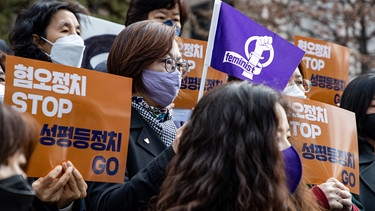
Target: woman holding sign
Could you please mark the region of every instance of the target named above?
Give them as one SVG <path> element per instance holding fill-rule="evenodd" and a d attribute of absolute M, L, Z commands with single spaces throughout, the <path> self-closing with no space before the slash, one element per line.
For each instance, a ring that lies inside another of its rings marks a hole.
<path fill-rule="evenodd" d="M 353 204 L 351 194 L 348 188 L 344 186 L 341 182 L 336 179 L 332 177 L 325 182 L 314 186 L 310 189 L 321 206 L 329 210 L 339 210 L 348 211 L 352 210 L 355 211 L 359 210 L 357 206 L 361 207 L 361 205 L 358 201 L 353 198 Z M 303 78 L 301 73 L 300 68 L 296 68 L 282 94 L 288 96 L 298 97 L 306 99 L 305 93 L 309 92 L 310 86 L 310 82 Z M 233 76 L 228 75 L 228 82 L 235 81 L 242 81 L 242 80 Z M 298 66 L 301 67 L 302 63 Z M 305 84 L 307 86 L 301 86 Z"/>
<path fill-rule="evenodd" d="M 37 1 L 33 4 L 20 12 L 16 20 L 14 27 L 10 33 L 9 37 L 11 48 L 14 52 L 15 56 L 19 56 L 39 60 L 52 62 L 65 65 L 80 67 L 84 48 L 83 40 L 80 36 L 80 26 L 78 12 L 80 11 L 74 4 L 58 1 Z M 56 210 L 60 208 L 73 209 L 79 209 L 83 203 L 80 199 L 85 197 L 87 186 L 80 173 L 71 162 L 64 162 L 53 169 L 46 175 L 32 182 L 32 186 L 36 196 L 33 205 L 35 210 Z"/>
<path fill-rule="evenodd" d="M 352 210 L 355 211 L 360 210 L 357 208 L 363 206 L 356 200 L 352 196 L 348 188 L 338 180 L 332 176 L 331 178 L 327 179 L 326 182 L 313 186 L 311 189 L 312 192 L 323 207 L 329 210 L 341 210 L 348 211 Z M 300 64 L 295 70 L 288 82 L 286 87 L 282 93 L 287 96 L 296 97 L 306 99 L 305 93 L 309 92 L 311 87 L 311 82 L 303 77 L 304 75 L 302 71 L 300 71 L 304 69 L 304 63 L 300 63 Z"/>
<path fill-rule="evenodd" d="M 155 210 L 165 211 L 170 210 L 234 210 L 238 211 L 253 210 L 289 210 L 320 210 L 313 196 L 302 182 L 302 164 L 297 151 L 290 144 L 288 140 L 290 133 L 286 112 L 282 106 L 287 104 L 277 92 L 263 85 L 255 85 L 246 81 L 243 82 L 235 82 L 220 86 L 214 90 L 207 93 L 196 105 L 189 121 L 185 123 L 176 155 L 169 164 L 167 175 L 162 187 Z"/>
<path fill-rule="evenodd" d="M 359 166 L 360 180 L 355 182 L 360 182 L 360 195 L 356 196 L 361 202 L 365 210 L 375 210 L 375 205 L 374 201 L 375 197 L 375 183 L 374 179 L 375 171 L 375 117 L 375 74 L 371 73 L 367 74 L 361 75 L 351 81 L 344 90 L 341 100 L 340 107 L 346 109 L 355 113 L 357 129 L 359 154 Z"/>
<path fill-rule="evenodd" d="M 177 144 L 174 140 L 176 136 L 176 127 L 167 106 L 173 102 L 179 91 L 182 76 L 187 73 L 189 67 L 186 62 L 182 62 L 182 58 L 178 46 L 174 28 L 155 21 L 146 20 L 131 24 L 120 32 L 113 44 L 108 57 L 108 72 L 117 75 L 132 78 L 132 104 L 130 133 L 126 169 L 124 177 L 124 184 L 102 183 L 98 182 L 90 183 L 86 200 L 88 208 L 94 210 L 140 210 L 143 206 L 148 204 L 150 198 L 158 194 L 160 186 L 164 179 L 164 171 L 169 161 L 174 155 Z"/>

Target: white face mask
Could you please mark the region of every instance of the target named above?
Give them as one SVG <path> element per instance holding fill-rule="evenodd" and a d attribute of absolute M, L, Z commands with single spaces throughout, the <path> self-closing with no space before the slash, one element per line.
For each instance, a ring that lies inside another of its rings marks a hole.
<path fill-rule="evenodd" d="M 50 55 L 46 54 L 51 58 L 52 62 L 65 65 L 77 67 L 81 67 L 82 60 L 85 47 L 83 39 L 79 36 L 75 34 L 65 36 L 58 39 L 53 43 L 47 40 L 46 38 L 42 37 L 41 38 L 52 45 Z"/>
<path fill-rule="evenodd" d="M 290 96 L 306 99 L 306 96 L 304 92 L 295 84 L 294 84 L 290 86 L 289 86 L 284 89 L 282 93 L 285 95 Z"/>
<path fill-rule="evenodd" d="M 5 87 L 3 84 L 0 84 L 0 104 L 4 102 Z"/>

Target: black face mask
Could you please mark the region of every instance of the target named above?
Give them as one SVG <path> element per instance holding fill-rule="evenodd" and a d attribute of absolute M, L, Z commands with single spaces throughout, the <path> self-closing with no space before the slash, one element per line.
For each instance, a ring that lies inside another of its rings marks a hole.
<path fill-rule="evenodd" d="M 22 175 L 17 175 L 4 179 L 0 180 L 0 204 L 1 210 L 29 210 L 30 205 L 34 197 L 34 193 L 30 186 Z"/>
<path fill-rule="evenodd" d="M 363 131 L 365 135 L 374 140 L 375 140 L 375 114 L 367 114 L 364 121 Z"/>

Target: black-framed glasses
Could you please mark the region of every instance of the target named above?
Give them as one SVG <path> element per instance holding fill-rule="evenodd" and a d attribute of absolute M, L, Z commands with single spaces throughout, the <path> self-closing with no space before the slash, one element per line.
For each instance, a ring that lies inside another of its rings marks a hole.
<path fill-rule="evenodd" d="M 312 84 L 311 84 L 310 80 L 306 79 L 304 79 L 300 81 L 299 80 L 295 80 L 294 83 L 299 87 L 301 87 L 302 85 L 303 89 L 302 91 L 304 91 L 306 93 L 310 91 L 311 87 Z"/>
<path fill-rule="evenodd" d="M 190 66 L 186 60 L 181 61 L 183 62 L 178 62 L 173 58 L 167 58 L 165 59 L 164 60 L 165 64 L 165 68 L 167 72 L 171 73 L 177 70 L 181 73 L 182 76 L 186 75 L 190 70 Z"/>

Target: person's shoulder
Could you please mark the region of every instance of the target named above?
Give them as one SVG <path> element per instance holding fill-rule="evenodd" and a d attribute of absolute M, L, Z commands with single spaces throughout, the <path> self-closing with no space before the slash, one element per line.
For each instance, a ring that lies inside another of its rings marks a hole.
<path fill-rule="evenodd" d="M 107 72 L 107 61 L 104 61 L 98 64 L 98 65 L 94 67 L 94 70 L 101 72 Z"/>
<path fill-rule="evenodd" d="M 0 39 L 0 50 L 5 53 L 8 54 L 12 54 L 12 53 L 6 42 L 2 39 Z"/>

